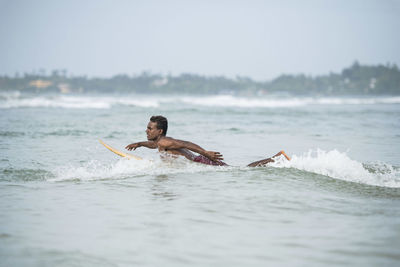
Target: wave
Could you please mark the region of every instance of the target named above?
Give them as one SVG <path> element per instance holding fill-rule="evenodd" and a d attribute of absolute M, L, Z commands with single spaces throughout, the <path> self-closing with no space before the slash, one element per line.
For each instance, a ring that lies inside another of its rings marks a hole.
<path fill-rule="evenodd" d="M 238 107 L 245 108 L 264 107 L 268 108 L 283 107 L 296 107 L 305 105 L 304 99 L 295 99 L 297 98 L 289 99 L 267 99 L 251 98 L 237 97 L 229 95 L 220 95 L 222 96 L 199 97 L 185 97 L 180 100 L 187 104 L 198 105 L 202 106 L 223 107 Z"/>
<path fill-rule="evenodd" d="M 283 156 L 269 166 L 280 168 L 293 168 L 327 176 L 337 179 L 364 184 L 383 187 L 400 188 L 400 168 L 391 165 L 386 163 L 379 162 L 367 164 L 364 164 L 349 158 L 346 153 L 340 152 L 336 150 L 332 150 L 327 152 L 319 149 L 315 151 L 311 150 L 299 156 L 293 154 L 291 161 L 284 160 Z"/>
<path fill-rule="evenodd" d="M 345 153 L 334 150 L 328 151 L 318 150 L 314 151 L 310 151 L 299 156 L 293 155 L 291 161 L 286 161 L 283 156 L 267 166 L 274 168 L 293 168 L 299 170 L 322 175 L 341 180 L 380 187 L 400 188 L 400 168 L 381 162 L 366 164 L 350 159 Z M 158 159 L 154 160 L 145 159 L 140 161 L 121 159 L 111 164 L 105 164 L 99 161 L 93 160 L 79 167 L 73 166 L 65 166 L 54 170 L 48 180 L 51 181 L 63 181 L 76 180 L 83 181 L 113 179 L 124 179 L 133 177 L 187 173 L 212 172 L 221 171 L 244 170 L 248 170 L 248 167 L 236 167 L 230 166 L 218 167 L 205 165 L 194 163 L 182 158 L 167 161 Z"/>
<path fill-rule="evenodd" d="M 386 104 L 400 104 L 400 97 L 361 97 L 357 98 L 341 97 L 279 97 L 275 96 L 251 97 L 242 97 L 230 95 L 196 96 L 152 96 L 140 95 L 112 96 L 80 96 L 72 95 L 68 96 L 62 95 L 28 95 L 17 92 L 0 93 L 0 108 L 4 109 L 13 108 L 56 108 L 79 109 L 108 109 L 117 106 L 132 106 L 146 108 L 156 108 L 162 105 L 174 105 L 177 103 L 188 106 L 223 107 L 250 108 L 286 108 L 299 107 L 311 105 L 363 105 Z"/>
<path fill-rule="evenodd" d="M 217 167 L 195 163 L 182 158 L 167 160 L 152 160 L 148 159 L 138 160 L 130 160 L 122 158 L 111 164 L 105 164 L 97 160 L 93 160 L 79 167 L 73 166 L 66 166 L 58 168 L 52 171 L 53 176 L 49 177 L 48 181 L 58 182 L 59 181 L 72 181 L 76 180 L 83 181 L 101 180 L 108 179 L 122 179 L 145 176 L 161 175 L 185 173 L 190 173 L 225 171 L 235 167 Z"/>
<path fill-rule="evenodd" d="M 310 105 L 362 105 L 385 104 L 400 104 L 400 97 L 379 97 L 357 98 L 350 98 L 340 97 L 342 98 L 324 97 L 319 98 L 311 97 L 292 97 L 290 98 L 286 97 L 282 98 L 272 97 L 263 97 L 259 98 L 253 97 L 238 97 L 230 95 L 222 95 L 220 96 L 198 97 L 184 97 L 180 100 L 185 103 L 190 104 L 206 106 L 235 107 L 250 108 L 254 107 L 259 108 L 299 107 Z"/>
<path fill-rule="evenodd" d="M 0 108 L 6 109 L 11 108 L 55 108 L 78 109 L 108 109 L 114 106 L 121 105 L 143 107 L 147 108 L 152 107 L 158 107 L 160 103 L 156 100 L 146 99 L 134 97 L 135 98 L 107 96 L 109 97 L 91 96 L 39 96 L 27 97 L 20 94 L 17 93 L 13 94 L 3 95 L 0 99 Z"/>

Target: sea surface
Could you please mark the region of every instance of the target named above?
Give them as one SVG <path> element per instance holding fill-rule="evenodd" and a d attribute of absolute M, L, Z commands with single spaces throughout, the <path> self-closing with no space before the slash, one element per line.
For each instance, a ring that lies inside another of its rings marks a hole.
<path fill-rule="evenodd" d="M 339 266 L 400 266 L 400 97 L 303 97 L 272 95 L 249 97 L 225 95 L 210 96 L 114 95 L 84 95 L 30 94 L 11 91 L 0 93 L 0 266 Z M 228 167 L 206 166 L 183 159 L 162 159 L 156 150 L 140 148 L 130 153 L 145 158 L 141 161 L 122 159 L 99 144 L 98 138 L 121 151 L 129 143 L 146 140 L 146 126 L 151 115 L 165 115 L 169 121 L 168 136 L 193 142 L 206 149 L 221 152 Z M 247 164 L 273 155 L 283 149 L 293 160 L 278 159 L 267 167 L 247 168 Z"/>

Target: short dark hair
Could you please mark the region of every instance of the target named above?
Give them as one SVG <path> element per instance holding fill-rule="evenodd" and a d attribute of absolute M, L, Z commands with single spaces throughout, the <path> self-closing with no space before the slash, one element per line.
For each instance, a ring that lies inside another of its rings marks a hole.
<path fill-rule="evenodd" d="M 159 116 L 152 116 L 150 119 L 151 122 L 156 122 L 157 124 L 157 129 L 162 129 L 163 131 L 162 135 L 165 136 L 166 136 L 167 131 L 168 127 L 168 123 L 167 118 L 166 118 L 162 116 L 158 115 Z"/>

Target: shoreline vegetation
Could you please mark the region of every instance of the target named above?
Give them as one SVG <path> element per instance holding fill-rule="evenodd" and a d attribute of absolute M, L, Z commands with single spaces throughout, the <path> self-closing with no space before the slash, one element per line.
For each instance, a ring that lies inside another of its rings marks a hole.
<path fill-rule="evenodd" d="M 0 76 L 0 91 L 16 90 L 29 93 L 61 93 L 65 94 L 72 93 L 76 94 L 83 93 L 127 93 L 150 94 L 224 94 L 247 95 L 264 95 L 280 93 L 286 94 L 311 95 L 400 95 L 400 71 L 397 65 L 392 64 L 371 66 L 361 65 L 356 61 L 350 67 L 343 69 L 341 73 L 332 73 L 313 77 L 302 74 L 298 75 L 282 75 L 269 81 L 256 81 L 246 77 L 227 78 L 222 76 L 204 76 L 193 74 L 182 74 L 178 76 L 155 74 L 144 72 L 139 75 L 116 75 L 110 78 L 89 78 L 85 76 L 68 76 L 66 70 L 55 70 L 47 76 L 43 69 L 36 73 L 26 73 L 22 76 L 17 73 L 14 77 Z"/>

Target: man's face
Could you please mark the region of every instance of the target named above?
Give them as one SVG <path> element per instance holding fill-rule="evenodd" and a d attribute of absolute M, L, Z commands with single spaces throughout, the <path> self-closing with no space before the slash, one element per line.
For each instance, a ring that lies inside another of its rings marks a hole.
<path fill-rule="evenodd" d="M 153 141 L 160 137 L 162 133 L 162 129 L 157 129 L 157 124 L 156 122 L 152 122 L 150 121 L 147 126 L 146 135 L 147 133 L 147 138 L 149 141 Z"/>

